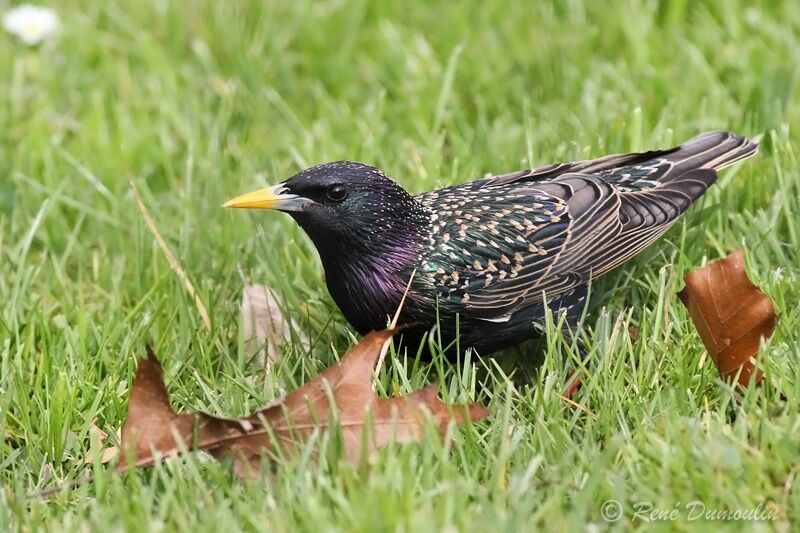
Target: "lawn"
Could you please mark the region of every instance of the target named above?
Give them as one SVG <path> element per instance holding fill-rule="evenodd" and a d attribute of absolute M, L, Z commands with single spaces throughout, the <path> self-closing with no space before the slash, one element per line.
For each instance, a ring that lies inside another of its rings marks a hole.
<path fill-rule="evenodd" d="M 658 2 L 342 1 L 64 1 L 52 3 L 62 21 L 59 34 L 32 48 L 6 33 L 0 35 L 0 384 L 0 530 L 399 531 L 646 528 L 645 510 L 680 511 L 660 528 L 788 529 L 800 520 L 800 310 L 800 130 L 800 3 L 735 0 L 711 7 L 683 0 Z M 492 359 L 448 363 L 436 352 L 430 365 L 396 354 L 378 386 L 385 393 L 410 391 L 438 378 L 447 402 L 480 401 L 494 411 L 490 419 L 453 432 L 449 439 L 380 450 L 364 465 L 352 467 L 334 454 L 286 461 L 259 480 L 241 481 L 227 466 L 197 454 L 122 476 L 98 460 L 101 430 L 110 444 L 123 421 L 137 357 L 151 344 L 162 360 L 175 408 L 239 417 L 310 380 L 357 340 L 325 290 L 321 266 L 308 238 L 284 214 L 222 210 L 224 200 L 319 162 L 349 158 L 377 165 L 413 193 L 534 165 L 667 146 L 711 129 L 728 129 L 760 140 L 760 155 L 723 173 L 717 185 L 659 242 L 593 287 L 588 367 L 580 370 L 584 385 L 569 403 L 560 398 L 576 360 L 557 334 Z M 750 277 L 775 301 L 780 317 L 775 335 L 759 356 L 771 385 L 738 392 L 721 380 L 676 294 L 686 273 L 737 248 L 744 249 Z M 244 278 L 276 288 L 285 311 L 313 342 L 284 345 L 280 362 L 266 369 L 246 353 L 239 310 Z M 134 186 L 211 317 L 209 329 L 146 225 L 132 193 Z M 769 519 L 756 522 L 691 520 L 700 504 L 708 511 L 767 510 Z M 91 474 L 96 480 L 43 501 L 37 492 Z M 617 522 L 604 519 L 616 501 L 623 514 Z"/>

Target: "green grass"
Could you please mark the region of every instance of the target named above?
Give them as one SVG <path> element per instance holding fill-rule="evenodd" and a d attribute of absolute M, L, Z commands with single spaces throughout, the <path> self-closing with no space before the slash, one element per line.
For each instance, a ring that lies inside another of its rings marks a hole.
<path fill-rule="evenodd" d="M 800 3 L 729 1 L 714 9 L 699 2 L 423 2 L 71 1 L 55 2 L 64 27 L 57 38 L 31 50 L 7 34 L 0 35 L 0 440 L 0 529 L 35 530 L 397 530 L 580 530 L 647 526 L 632 516 L 636 501 L 669 511 L 696 499 L 719 511 L 768 506 L 778 517 L 756 527 L 784 530 L 800 520 L 797 456 L 800 449 L 800 310 L 800 172 L 799 93 Z M 384 391 L 408 391 L 438 377 L 447 401 L 485 401 L 495 412 L 489 421 L 456 432 L 446 441 L 381 451 L 364 468 L 353 468 L 332 457 L 281 464 L 270 479 L 245 482 L 233 478 L 226 466 L 195 456 L 122 476 L 85 462 L 93 424 L 112 435 L 123 421 L 136 358 L 150 342 L 161 356 L 176 408 L 241 415 L 316 375 L 354 340 L 324 288 L 321 269 L 311 244 L 285 215 L 223 211 L 221 202 L 262 183 L 277 181 L 312 163 L 349 157 L 378 165 L 413 192 L 537 164 L 668 145 L 715 127 L 761 138 L 761 155 L 728 172 L 688 216 L 648 251 L 595 286 L 587 327 L 593 330 L 589 371 L 572 407 L 559 399 L 572 363 L 558 336 L 475 366 L 397 364 L 380 380 Z M 676 295 L 687 271 L 742 246 L 753 278 L 775 301 L 781 316 L 774 338 L 761 355 L 768 376 L 786 394 L 783 402 L 772 387 L 748 390 L 741 401 L 719 378 Z M 287 311 L 316 341 L 310 351 L 286 345 L 283 362 L 266 372 L 248 360 L 239 337 L 240 267 L 252 281 L 267 283 L 282 293 Z M 131 180 L 211 313 L 209 331 L 142 221 L 131 194 Z M 43 502 L 25 496 L 92 472 L 97 481 Z M 626 508 L 622 521 L 608 525 L 599 509 L 610 498 Z M 543 357 L 541 373 L 524 364 L 510 379 L 511 361 Z M 661 528 L 707 526 L 681 515 Z M 747 530 L 753 523 L 731 522 L 716 526 Z M 637 341 L 626 335 L 629 324 L 639 328 Z"/>

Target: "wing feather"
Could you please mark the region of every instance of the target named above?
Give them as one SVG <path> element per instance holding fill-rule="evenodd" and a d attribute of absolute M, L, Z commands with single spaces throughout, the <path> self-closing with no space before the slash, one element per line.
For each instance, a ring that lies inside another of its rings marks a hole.
<path fill-rule="evenodd" d="M 474 318 L 501 322 L 518 310 L 564 294 L 613 269 L 637 254 L 662 235 L 717 178 L 716 169 L 752 155 L 757 146 L 746 139 L 724 132 L 712 132 L 697 137 L 674 149 L 611 156 L 589 161 L 556 164 L 512 173 L 422 195 L 420 199 L 439 215 L 429 254 L 423 260 L 422 271 L 441 303 Z"/>

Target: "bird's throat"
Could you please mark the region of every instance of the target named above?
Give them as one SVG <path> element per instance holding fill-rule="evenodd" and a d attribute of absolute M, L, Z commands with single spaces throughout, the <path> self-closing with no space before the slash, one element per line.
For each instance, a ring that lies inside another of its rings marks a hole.
<path fill-rule="evenodd" d="M 321 256 L 325 271 L 327 286 L 332 297 L 350 323 L 361 333 L 386 327 L 387 321 L 396 311 L 402 299 L 419 257 L 420 251 L 419 246 L 408 246 L 407 248 L 378 251 L 356 257 L 350 256 L 333 258 Z"/>

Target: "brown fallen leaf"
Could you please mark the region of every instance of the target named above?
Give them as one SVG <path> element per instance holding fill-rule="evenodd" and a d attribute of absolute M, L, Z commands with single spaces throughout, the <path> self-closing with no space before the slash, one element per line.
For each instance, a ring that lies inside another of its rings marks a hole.
<path fill-rule="evenodd" d="M 162 458 L 174 456 L 180 453 L 184 446 L 192 446 L 196 426 L 199 434 L 204 437 L 201 441 L 201 446 L 210 442 L 214 436 L 223 438 L 226 434 L 223 426 L 215 434 L 214 430 L 223 424 L 210 416 L 199 412 L 184 414 L 176 414 L 169 405 L 169 397 L 163 381 L 161 365 L 149 346 L 146 359 L 140 360 L 131 390 L 127 416 L 122 428 L 120 447 L 123 454 L 117 470 L 123 471 L 132 466 L 147 466 Z M 135 460 L 132 465 L 125 461 Z"/>
<path fill-rule="evenodd" d="M 281 344 L 291 339 L 293 330 L 299 342 L 307 350 L 310 346 L 309 340 L 293 321 L 285 319 L 281 311 L 278 298 L 274 290 L 265 285 L 244 285 L 241 307 L 243 336 L 248 354 L 257 355 L 262 364 L 279 359 Z"/>
<path fill-rule="evenodd" d="M 739 372 L 739 382 L 744 385 L 748 384 L 755 369 L 754 363 L 761 341 L 769 338 L 773 333 L 777 319 L 774 307 L 769 298 L 750 281 L 745 271 L 742 251 L 735 251 L 725 258 L 711 263 L 685 276 L 686 287 L 677 294 L 686 307 L 699 334 L 723 378 L 732 380 Z M 758 371 L 755 378 L 758 383 L 762 380 L 764 372 Z"/>
<path fill-rule="evenodd" d="M 245 476 L 259 470 L 263 457 L 273 461 L 296 454 L 315 432 L 337 426 L 341 434 L 346 458 L 352 460 L 392 442 L 421 441 L 425 422 L 431 419 L 443 435 L 451 422 L 461 424 L 486 417 L 490 411 L 477 404 L 449 406 L 438 399 L 438 386 L 434 384 L 405 396 L 379 398 L 371 386 L 375 364 L 382 346 L 397 330 L 385 330 L 368 334 L 337 364 L 282 399 L 247 417 L 237 420 L 220 418 L 201 412 L 178 414 L 170 407 L 160 365 L 154 354 L 148 350 L 148 357 L 140 362 L 131 392 L 128 414 L 122 430 L 121 446 L 124 451 L 119 470 L 127 470 L 131 466 L 147 466 L 162 458 L 176 455 L 187 449 L 202 449 L 217 457 L 233 456 L 235 473 Z"/>

